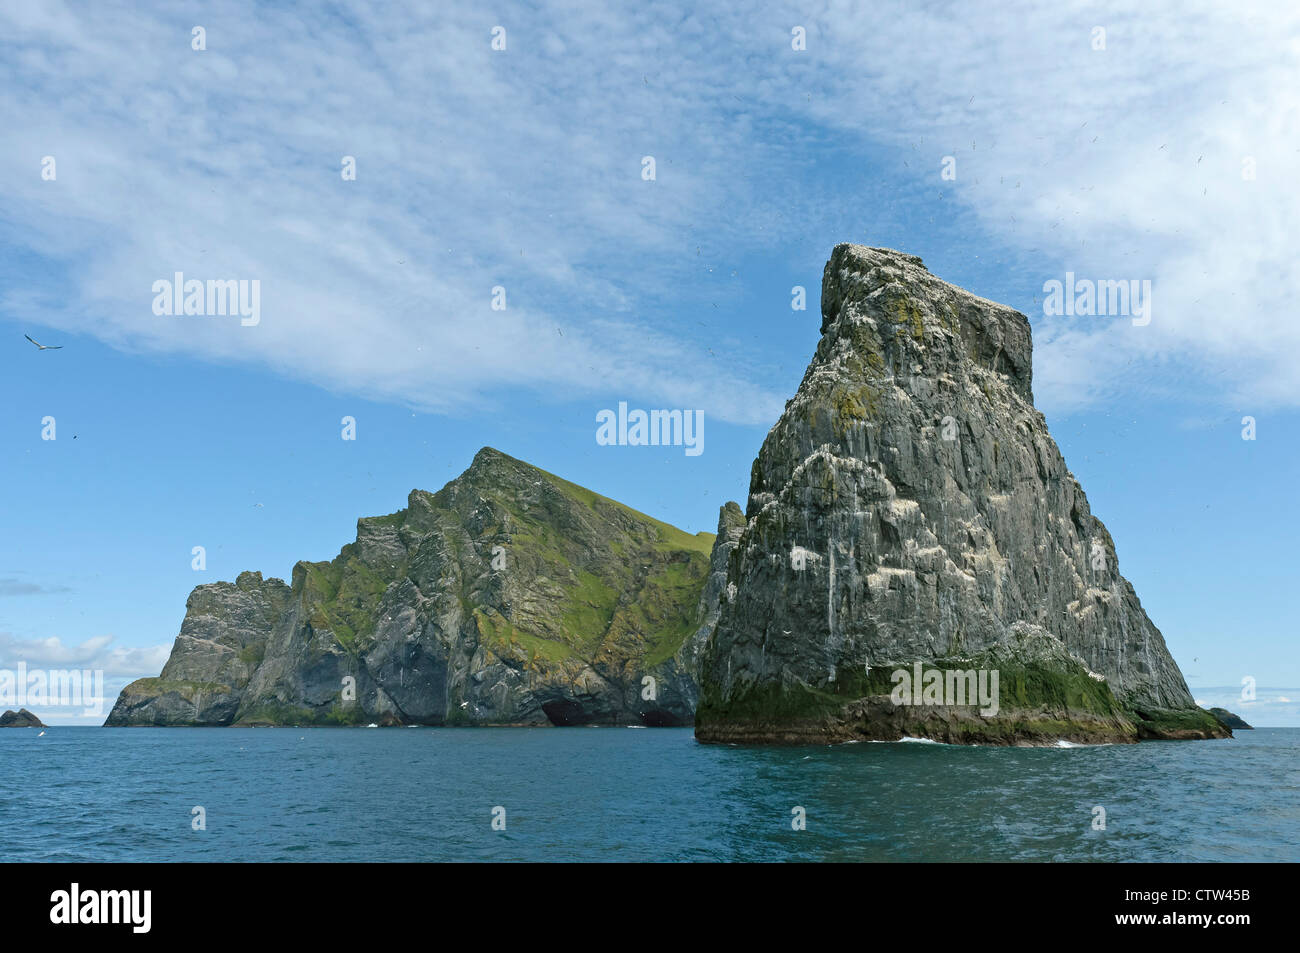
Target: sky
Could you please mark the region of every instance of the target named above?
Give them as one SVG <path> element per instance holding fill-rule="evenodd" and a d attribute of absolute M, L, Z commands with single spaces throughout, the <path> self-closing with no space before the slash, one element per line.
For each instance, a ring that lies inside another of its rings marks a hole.
<path fill-rule="evenodd" d="M 412 488 L 437 490 L 489 445 L 693 532 L 715 529 L 720 504 L 746 498 L 751 462 L 817 346 L 821 270 L 835 243 L 850 241 L 918 254 L 935 275 L 1026 313 L 1034 330 L 1034 398 L 1199 703 L 1229 707 L 1257 725 L 1300 725 L 1300 678 L 1291 541 L 1300 522 L 1300 319 L 1296 310 L 1300 207 L 1300 9 L 1289 3 L 999 4 L 995 14 L 963 3 L 757 4 L 710 14 L 691 4 L 330 4 L 60 3 L 0 3 L 0 666 L 102 669 L 110 701 L 125 682 L 161 670 L 194 586 L 254 570 L 287 579 L 296 560 L 327 560 L 354 537 L 356 518 L 400 510 Z M 596 414 L 619 405 L 703 410 L 704 450 L 597 445 Z M 1151 282 L 1150 317 L 1047 314 L 1045 287 L 1075 278 Z M 258 282 L 256 314 L 159 314 L 155 282 L 184 278 Z M 70 710 L 47 720 L 99 723 Z"/>

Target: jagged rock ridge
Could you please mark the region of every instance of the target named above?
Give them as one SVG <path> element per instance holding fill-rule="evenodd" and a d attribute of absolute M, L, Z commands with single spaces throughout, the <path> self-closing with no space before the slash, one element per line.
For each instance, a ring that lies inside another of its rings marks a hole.
<path fill-rule="evenodd" d="M 438 492 L 411 491 L 407 508 L 392 515 L 358 520 L 357 537 L 332 562 L 298 562 L 289 583 L 244 572 L 235 582 L 201 585 L 191 593 L 181 631 L 160 677 L 135 681 L 122 692 L 106 725 L 353 724 L 691 724 L 697 696 L 694 661 L 715 611 L 720 581 L 710 579 L 711 534 L 689 534 L 487 447 L 463 474 Z M 347 678 L 355 679 L 355 699 L 348 698 Z"/>
<path fill-rule="evenodd" d="M 915 256 L 842 243 L 824 269 L 821 340 L 798 390 L 768 435 L 753 466 L 745 527 L 728 560 L 727 593 L 701 661 L 701 699 L 695 732 L 702 741 L 780 742 L 921 735 L 946 740 L 1018 744 L 1223 735 L 1218 723 L 1195 706 L 1177 666 L 1118 566 L 1113 542 L 1068 468 L 1032 400 L 1031 332 L 1026 316 L 939 280 Z M 944 669 L 1001 667 L 1004 702 L 999 718 L 972 718 L 968 708 L 890 705 L 890 671 L 917 661 Z"/>

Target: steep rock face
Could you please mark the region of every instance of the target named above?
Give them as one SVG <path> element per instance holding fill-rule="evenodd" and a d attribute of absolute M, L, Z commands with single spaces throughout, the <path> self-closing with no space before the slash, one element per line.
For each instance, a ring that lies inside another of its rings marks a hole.
<path fill-rule="evenodd" d="M 923 735 L 951 740 L 1050 743 L 1058 738 L 1117 741 L 1149 737 L 1213 737 L 1223 733 L 1216 720 L 1197 709 L 1162 638 L 1118 569 L 1113 540 L 1096 517 L 1032 403 L 1031 334 L 1025 316 L 937 279 L 912 255 L 845 244 L 836 247 L 824 271 L 822 337 L 800 387 L 768 435 L 753 466 L 746 525 L 728 564 L 728 593 L 702 658 L 697 737 L 706 741 L 792 741 Z M 919 661 L 945 668 L 1009 667 L 1000 714 L 962 726 L 930 707 L 877 705 L 890 694 L 890 672 Z"/>
<path fill-rule="evenodd" d="M 728 566 L 731 554 L 738 544 L 745 526 L 745 515 L 737 503 L 729 501 L 720 510 L 718 527 L 710 559 L 709 573 L 697 608 L 698 628 L 683 644 L 677 655 L 681 668 L 690 675 L 692 712 L 698 706 L 698 687 L 696 680 L 704 647 L 716 624 L 720 611 L 720 604 L 726 590 Z"/>
<path fill-rule="evenodd" d="M 198 586 L 190 597 L 183 627 L 160 677 L 127 685 L 107 721 L 107 725 L 350 724 L 691 724 L 697 694 L 694 676 L 697 633 L 717 602 L 705 592 L 713 536 L 687 533 L 486 447 L 467 471 L 436 494 L 414 490 L 402 512 L 358 521 L 357 538 L 330 563 L 297 563 L 290 584 L 245 572 L 235 582 Z"/>

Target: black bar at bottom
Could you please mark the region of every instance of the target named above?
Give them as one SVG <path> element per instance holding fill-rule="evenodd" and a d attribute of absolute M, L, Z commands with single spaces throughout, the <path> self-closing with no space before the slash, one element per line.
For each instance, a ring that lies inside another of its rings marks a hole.
<path fill-rule="evenodd" d="M 1058 937 L 1132 934 L 1165 935 L 1182 942 L 1194 934 L 1228 943 L 1261 926 L 1277 930 L 1291 922 L 1281 905 L 1292 897 L 1293 870 L 1285 865 L 1224 864 L 1048 865 L 985 864 L 881 865 L 620 865 L 519 865 L 369 864 L 9 864 L 0 897 L 7 940 L 28 936 L 94 938 L 240 940 L 284 937 L 299 941 L 381 941 L 419 924 L 446 918 L 490 928 L 495 942 L 517 935 L 534 942 L 544 924 L 591 938 L 594 930 L 615 930 L 633 943 L 638 928 L 658 932 L 682 912 L 681 929 L 704 939 L 716 932 L 729 937 L 770 928 L 778 921 L 838 931 L 858 917 L 866 930 L 883 921 L 921 929 L 959 929 L 963 922 L 984 937 L 988 929 L 1053 930 Z"/>

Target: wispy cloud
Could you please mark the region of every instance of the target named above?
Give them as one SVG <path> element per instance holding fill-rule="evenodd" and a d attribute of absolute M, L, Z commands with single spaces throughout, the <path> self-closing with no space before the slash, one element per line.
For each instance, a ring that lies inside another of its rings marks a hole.
<path fill-rule="evenodd" d="M 1261 406 L 1300 404 L 1300 323 L 1286 319 L 1300 263 L 1292 224 L 1300 214 L 1295 143 L 1300 11 L 1279 2 L 1248 16 L 1233 8 L 1155 2 L 1121 15 L 1082 4 L 1016 4 L 993 15 L 968 5 L 886 4 L 866 16 L 856 4 L 769 7 L 704 16 L 691 8 L 549 4 L 545 13 L 509 3 L 490 17 L 465 4 L 430 11 L 391 3 L 333 13 L 264 6 L 202 16 L 208 49 L 190 49 L 190 22 L 134 4 L 14 4 L 0 11 L 0 115 L 10 138 L 0 156 L 0 238 L 46 261 L 48 281 L 4 290 L 0 307 L 133 350 L 187 353 L 218 361 L 249 362 L 332 388 L 435 410 L 482 408 L 511 386 L 562 399 L 604 389 L 704 407 L 720 420 L 768 424 L 784 399 L 753 372 L 764 360 L 743 348 L 705 369 L 683 295 L 718 249 L 769 250 L 815 229 L 827 246 L 843 238 L 838 182 L 818 176 L 818 138 L 830 133 L 890 150 L 985 230 L 1035 263 L 1022 277 L 1028 294 L 1068 270 L 1094 277 L 1151 279 L 1155 292 L 1152 324 L 1037 317 L 1036 387 L 1042 404 L 1063 410 L 1158 386 Z M 261 279 L 263 321 L 255 329 L 213 318 L 157 318 L 150 310 L 152 282 L 180 270 L 190 277 Z M 939 180 L 942 156 L 957 158 L 957 181 Z M 57 159 L 57 183 L 39 179 L 44 155 Z M 790 50 L 792 26 L 807 28 L 808 50 Z M 657 181 L 641 180 L 641 156 L 656 157 Z M 490 50 L 490 30 L 505 25 L 507 51 Z M 357 181 L 341 180 L 342 156 L 356 156 Z M 494 285 L 506 287 L 508 310 L 490 310 Z M 1106 49 L 1093 49 L 1094 27 L 1106 28 Z"/>
<path fill-rule="evenodd" d="M 55 586 L 50 586 L 40 583 L 26 581 L 13 577 L 0 578 L 0 597 L 58 594 L 69 592 L 69 588 L 61 585 Z"/>
<path fill-rule="evenodd" d="M 1145 327 L 1097 318 L 1035 318 L 1035 390 L 1045 406 L 1067 409 L 1162 386 L 1150 378 L 1157 369 L 1182 398 L 1207 394 L 1256 406 L 1300 405 L 1300 323 L 1287 318 L 1300 267 L 1294 227 L 1300 196 L 1291 186 L 1300 170 L 1294 90 L 1300 78 L 1300 9 L 1285 3 L 1261 4 L 1249 15 L 1224 5 L 1153 2 L 1123 13 L 1083 3 L 1003 5 L 995 16 L 974 5 L 946 4 L 853 16 L 852 4 L 835 3 L 817 20 L 834 96 L 813 96 L 820 118 L 884 138 L 931 168 L 934 185 L 971 210 L 988 231 L 1025 252 L 1035 265 L 1023 279 L 1041 301 L 1042 283 L 1069 270 L 1090 278 L 1152 280 L 1155 297 L 1152 321 Z M 957 181 L 939 180 L 942 155 L 957 159 Z M 1098 27 L 1105 30 L 1104 49 L 1095 48 Z"/>
<path fill-rule="evenodd" d="M 687 87 L 651 92 L 620 63 L 650 58 L 674 33 L 667 22 L 638 24 L 589 13 L 550 21 L 520 10 L 510 17 L 507 52 L 490 51 L 490 22 L 469 11 L 365 10 L 348 19 L 267 9 L 205 20 L 207 51 L 191 51 L 189 25 L 130 6 L 75 16 L 59 4 L 5 9 L 6 124 L 17 136 L 0 158 L 12 231 L 8 235 L 55 262 L 57 279 L 42 294 L 20 288 L 6 307 L 37 308 L 44 321 L 102 337 L 124 348 L 195 353 L 214 360 L 251 361 L 334 388 L 446 411 L 477 405 L 505 384 L 565 396 L 603 388 L 705 404 L 719 419 L 768 423 L 779 410 L 780 398 L 749 379 L 739 353 L 728 368 L 700 374 L 700 350 L 677 329 L 653 326 L 641 301 L 680 280 L 668 259 L 682 260 L 685 211 L 723 207 L 738 187 L 716 191 L 726 136 L 698 143 L 692 133 L 709 120 L 705 91 Z M 157 317 L 151 313 L 152 283 L 179 271 L 192 278 L 260 279 L 262 322 L 252 329 L 231 320 Z M 58 179 L 48 183 L 35 174 L 42 156 L 55 156 Z M 643 154 L 657 156 L 656 182 L 641 179 Z M 357 181 L 342 180 L 342 156 L 356 157 Z M 490 309 L 495 285 L 506 288 L 506 311 Z"/>

